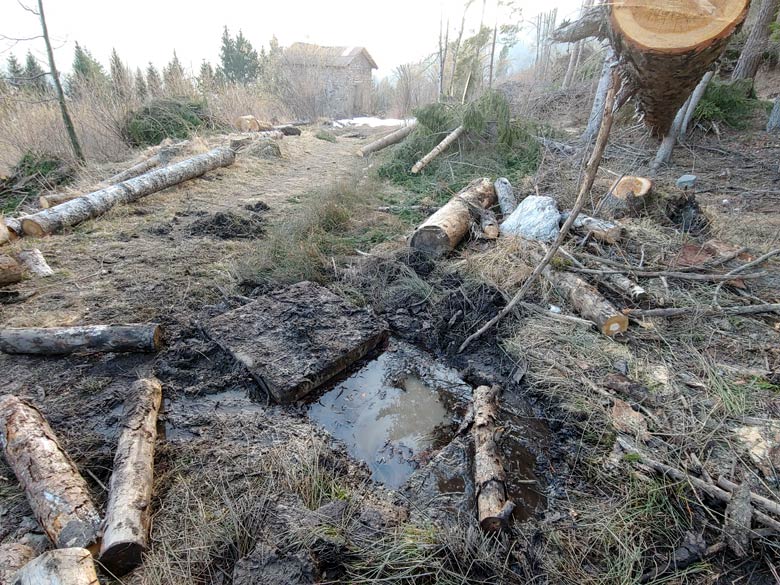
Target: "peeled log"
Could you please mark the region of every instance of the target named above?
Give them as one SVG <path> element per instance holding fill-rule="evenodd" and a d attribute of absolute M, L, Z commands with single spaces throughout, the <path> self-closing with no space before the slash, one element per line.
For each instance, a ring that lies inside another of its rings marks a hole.
<path fill-rule="evenodd" d="M 90 497 L 88 486 L 75 465 L 61 447 L 51 427 L 36 408 L 12 395 L 0 396 L 0 444 L 3 448 L 6 460 L 24 489 L 26 496 L 36 518 L 52 542 L 59 548 L 74 547 L 88 548 L 96 544 L 98 539 L 100 519 L 96 508 Z M 44 580 L 35 583 L 49 583 Z"/>
<path fill-rule="evenodd" d="M 417 174 L 422 170 L 432 161 L 451 145 L 452 143 L 456 141 L 465 130 L 464 126 L 459 126 L 449 134 L 433 149 L 421 159 L 412 167 L 411 172 L 413 174 Z"/>
<path fill-rule="evenodd" d="M 13 585 L 100 585 L 96 572 L 92 556 L 89 551 L 83 548 L 64 548 L 56 550 L 47 551 L 29 563 L 17 573 L 13 581 Z"/>
<path fill-rule="evenodd" d="M 590 236 L 604 243 L 615 244 L 622 236 L 623 228 L 616 224 L 602 219 L 580 214 L 575 218 L 572 229 L 579 234 Z M 561 214 L 561 221 L 565 222 L 570 212 L 566 211 Z"/>
<path fill-rule="evenodd" d="M 480 217 L 483 210 L 493 206 L 496 202 L 496 195 L 492 180 L 485 178 L 474 180 L 446 204 L 427 219 L 414 233 L 410 241 L 410 246 L 433 256 L 441 256 L 454 249 L 457 245 L 469 231 L 472 222 Z"/>
<path fill-rule="evenodd" d="M 235 160 L 235 152 L 229 148 L 219 147 L 208 152 L 106 188 L 25 217 L 21 222 L 25 235 L 40 236 L 53 233 L 103 214 L 119 203 L 128 203 L 161 190 L 202 175 L 209 171 L 232 164 Z"/>
<path fill-rule="evenodd" d="M 7 255 L 0 254 L 0 286 L 17 283 L 22 280 L 22 275 L 23 273 L 21 265 L 13 258 Z"/>
<path fill-rule="evenodd" d="M 472 429 L 475 446 L 475 458 L 474 475 L 477 498 L 478 515 L 481 528 L 487 532 L 495 532 L 504 529 L 514 507 L 513 502 L 507 500 L 506 477 L 498 446 L 495 440 L 497 428 L 498 411 L 497 398 L 500 391 L 499 386 L 495 385 L 491 387 L 481 386 L 475 389 L 473 395 L 473 403 L 474 419 Z"/>
<path fill-rule="evenodd" d="M 130 393 L 124 402 L 122 428 L 118 442 L 111 479 L 99 560 L 115 574 L 122 575 L 141 564 L 143 554 L 147 549 L 150 524 L 150 514 L 154 469 L 154 450 L 157 433 L 157 418 L 162 396 L 161 383 L 155 379 L 141 379 L 134 383 Z"/>
<path fill-rule="evenodd" d="M 668 134 L 676 114 L 712 63 L 721 55 L 731 36 L 743 21 L 747 13 L 750 0 L 617 0 L 613 0 L 611 6 L 609 34 L 613 48 L 620 58 L 623 71 L 636 90 L 635 96 L 638 110 L 643 114 L 645 123 L 658 138 Z"/>
<path fill-rule="evenodd" d="M 40 250 L 36 249 L 22 250 L 17 255 L 21 262 L 28 271 L 37 276 L 46 277 L 53 275 L 54 271 L 49 266 Z"/>
<path fill-rule="evenodd" d="M 638 215 L 646 208 L 653 183 L 648 178 L 631 176 L 624 176 L 616 181 L 605 196 L 601 198 L 595 210 L 596 213 L 611 219 L 618 219 Z"/>
<path fill-rule="evenodd" d="M 132 351 L 147 352 L 155 352 L 160 348 L 162 341 L 161 327 L 157 324 L 131 324 L 127 325 L 98 325 L 67 327 L 37 328 L 8 328 L 0 330 L 0 351 L 11 354 L 62 355 L 78 351 L 128 352 Z"/>
<path fill-rule="evenodd" d="M 0 545 L 0 585 L 9 585 L 14 582 L 12 578 L 19 570 L 35 557 L 35 551 L 28 546 L 18 543 L 8 543 Z"/>
<path fill-rule="evenodd" d="M 415 121 L 363 147 L 358 151 L 358 155 L 365 158 L 367 155 L 381 150 L 389 146 L 402 141 L 412 132 L 416 125 L 416 121 Z"/>
<path fill-rule="evenodd" d="M 595 323 L 603 334 L 610 337 L 627 331 L 629 321 L 627 316 L 621 313 L 592 286 L 581 278 L 568 272 L 553 271 L 549 266 L 544 269 L 542 273 L 546 280 L 567 299 L 582 317 Z"/>

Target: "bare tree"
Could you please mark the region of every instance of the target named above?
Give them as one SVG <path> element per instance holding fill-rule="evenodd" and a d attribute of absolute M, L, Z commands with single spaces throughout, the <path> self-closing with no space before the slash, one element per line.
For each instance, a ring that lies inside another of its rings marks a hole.
<path fill-rule="evenodd" d="M 443 99 L 444 95 L 445 75 L 445 65 L 448 53 L 449 37 L 449 18 L 447 21 L 446 28 L 446 32 L 443 33 L 442 29 L 443 19 L 443 13 L 440 17 L 439 46 L 439 102 Z"/>
<path fill-rule="evenodd" d="M 468 11 L 474 0 L 467 0 L 464 6 L 458 37 L 453 52 L 453 57 L 452 62 L 450 84 L 448 93 L 449 97 L 453 95 L 455 79 L 456 75 L 455 75 L 458 62 L 459 52 L 465 27 L 465 22 Z"/>
<path fill-rule="evenodd" d="M 771 25 L 777 16 L 780 5 L 780 0 L 761 0 L 757 16 L 732 75 L 732 81 L 754 78 L 760 66 L 771 30 Z"/>

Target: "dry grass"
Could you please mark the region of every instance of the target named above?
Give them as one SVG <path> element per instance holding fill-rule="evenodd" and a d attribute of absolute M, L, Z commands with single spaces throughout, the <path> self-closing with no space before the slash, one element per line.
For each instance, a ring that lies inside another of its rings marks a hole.
<path fill-rule="evenodd" d="M 259 120 L 271 123 L 277 123 L 281 120 L 289 119 L 290 114 L 285 106 L 274 97 L 258 86 L 228 85 L 206 95 L 207 109 L 217 125 L 225 127 L 232 127 L 235 119 L 245 115 L 253 115 Z"/>

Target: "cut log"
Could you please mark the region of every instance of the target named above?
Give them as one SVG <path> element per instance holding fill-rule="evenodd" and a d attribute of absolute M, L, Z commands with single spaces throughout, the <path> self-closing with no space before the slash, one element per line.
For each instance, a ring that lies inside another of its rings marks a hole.
<path fill-rule="evenodd" d="M 457 245 L 468 233 L 472 222 L 479 218 L 483 210 L 491 207 L 496 204 L 496 193 L 492 181 L 486 177 L 473 181 L 425 221 L 413 234 L 410 241 L 410 246 L 433 256 L 440 256 L 454 249 Z"/>
<path fill-rule="evenodd" d="M 605 243 L 614 244 L 621 239 L 623 231 L 622 226 L 616 224 L 603 219 L 591 217 L 580 213 L 575 219 L 572 225 L 572 230 L 581 235 L 587 235 Z M 570 211 L 564 211 L 561 215 L 561 221 L 564 222 L 569 218 Z"/>
<path fill-rule="evenodd" d="M 56 193 L 45 195 L 41 195 L 38 200 L 41 209 L 47 209 L 78 198 L 82 197 L 84 193 L 74 192 L 66 192 L 64 193 Z"/>
<path fill-rule="evenodd" d="M 747 13 L 749 0 L 721 0 L 704 2 L 672 0 L 655 0 L 651 2 L 631 0 L 614 0 L 611 5 L 609 33 L 612 45 L 621 60 L 622 71 L 636 90 L 635 99 L 645 123 L 658 138 L 667 135 L 677 112 L 688 98 L 704 73 L 720 55 L 725 48 L 729 39 L 743 21 Z"/>
<path fill-rule="evenodd" d="M 157 433 L 157 418 L 162 396 L 162 389 L 159 381 L 153 378 L 136 381 L 124 403 L 123 412 L 122 431 L 118 441 L 109 490 L 109 494 L 99 560 L 117 575 L 122 575 L 141 564 L 142 556 L 147 549 L 150 524 L 150 514 L 154 469 L 154 450 Z"/>
<path fill-rule="evenodd" d="M 6 460 L 22 486 L 35 516 L 54 545 L 60 548 L 73 547 L 89 548 L 97 544 L 100 519 L 96 508 L 90 497 L 88 486 L 75 465 L 61 447 L 56 436 L 46 420 L 36 408 L 12 395 L 0 396 L 0 444 L 3 448 Z"/>
<path fill-rule="evenodd" d="M 396 130 L 385 136 L 361 148 L 358 152 L 358 156 L 365 157 L 370 154 L 381 150 L 389 146 L 400 142 L 408 136 L 416 126 L 416 121 L 414 121 L 409 124 L 401 128 Z"/>
<path fill-rule="evenodd" d="M 79 351 L 128 352 L 154 352 L 160 349 L 162 338 L 162 330 L 159 324 L 130 324 L 126 325 L 95 325 L 68 327 L 36 328 L 8 328 L 0 330 L 0 351 L 11 354 L 62 355 Z"/>
<path fill-rule="evenodd" d="M 7 543 L 0 545 L 0 585 L 10 585 L 14 583 L 13 578 L 17 571 L 29 562 L 35 557 L 35 552 L 31 547 L 18 543 Z"/>
<path fill-rule="evenodd" d="M 29 272 L 36 276 L 45 277 L 51 276 L 55 273 L 49 266 L 40 250 L 34 248 L 32 249 L 20 251 L 17 255 L 19 260 Z"/>
<path fill-rule="evenodd" d="M 611 336 L 624 333 L 628 328 L 629 321 L 627 316 L 620 312 L 592 286 L 580 277 L 567 272 L 556 271 L 547 266 L 542 273 L 545 279 L 560 293 L 565 297 L 582 317 L 595 323 L 603 335 Z"/>
<path fill-rule="evenodd" d="M 22 280 L 23 271 L 21 266 L 15 259 L 8 255 L 0 254 L 0 286 L 17 283 Z"/>
<path fill-rule="evenodd" d="M 499 178 L 494 185 L 499 205 L 501 212 L 504 217 L 508 216 L 517 208 L 517 200 L 514 194 L 514 190 L 508 179 L 504 178 Z"/>
<path fill-rule="evenodd" d="M 651 300 L 651 295 L 643 287 L 633 280 L 625 275 L 614 273 L 604 274 L 603 280 L 604 284 L 624 297 L 636 303 L 643 303 Z M 609 270 L 609 267 L 602 265 L 605 270 Z"/>
<path fill-rule="evenodd" d="M 63 549 L 47 551 L 29 563 L 17 573 L 13 581 L 13 585 L 100 585 L 92 556 L 89 551 L 83 548 L 63 548 Z"/>
<path fill-rule="evenodd" d="M 231 165 L 235 160 L 235 152 L 229 148 L 220 147 L 164 168 L 152 171 L 140 176 L 28 216 L 21 221 L 25 234 L 33 236 L 41 236 L 53 233 L 103 214 L 119 203 L 127 203 L 196 177 L 214 169 Z"/>
<path fill-rule="evenodd" d="M 458 139 L 465 130 L 464 126 L 459 126 L 449 134 L 432 150 L 421 159 L 412 167 L 411 172 L 413 174 L 417 174 L 422 170 L 453 143 Z"/>
<path fill-rule="evenodd" d="M 481 212 L 480 226 L 485 239 L 494 240 L 498 238 L 500 233 L 499 226 L 495 213 L 487 208 Z"/>
<path fill-rule="evenodd" d="M 5 219 L 1 213 L 0 216 L 0 245 L 2 245 L 9 242 L 11 238 L 8 228 L 6 224 Z"/>
<path fill-rule="evenodd" d="M 23 231 L 21 222 L 21 218 L 13 218 L 5 217 L 5 225 L 8 230 L 9 236 L 10 241 L 14 241 L 23 235 Z"/>
<path fill-rule="evenodd" d="M 651 180 L 643 177 L 625 176 L 614 182 L 609 191 L 599 202 L 595 210 L 596 214 L 612 219 L 635 216 L 641 213 L 646 207 L 653 184 Z"/>
<path fill-rule="evenodd" d="M 479 522 L 485 532 L 496 532 L 506 527 L 514 505 L 507 497 L 505 472 L 500 453 L 495 437 L 497 430 L 498 408 L 497 399 L 501 388 L 495 385 L 491 387 L 481 386 L 475 389 L 473 395 L 473 405 L 474 419 L 472 429 L 475 447 L 475 457 L 474 474 Z"/>

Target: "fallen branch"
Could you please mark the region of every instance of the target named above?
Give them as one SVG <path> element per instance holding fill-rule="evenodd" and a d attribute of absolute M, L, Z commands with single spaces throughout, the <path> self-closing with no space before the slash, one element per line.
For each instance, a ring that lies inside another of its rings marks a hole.
<path fill-rule="evenodd" d="M 771 258 L 780 254 L 780 249 L 775 249 L 759 257 L 752 261 L 738 267 L 728 272 L 725 276 L 734 276 L 740 274 L 747 269 L 761 264 Z M 718 305 L 718 298 L 723 285 L 721 282 L 716 288 L 713 297 L 713 305 Z M 743 276 L 739 277 L 743 279 Z"/>
<path fill-rule="evenodd" d="M 381 150 L 389 146 L 402 141 L 409 135 L 416 126 L 417 122 L 413 120 L 411 123 L 401 128 L 394 131 L 387 135 L 364 146 L 357 152 L 358 156 L 365 157 L 370 154 Z"/>
<path fill-rule="evenodd" d="M 716 282 L 735 280 L 735 277 L 727 274 L 707 274 L 687 272 L 665 271 L 647 271 L 630 268 L 620 269 L 595 269 L 572 267 L 567 267 L 567 270 L 580 273 L 597 275 L 620 274 L 631 274 L 642 277 L 660 277 L 699 281 Z M 754 279 L 766 276 L 768 272 L 757 272 L 738 276 L 741 279 Z"/>
<path fill-rule="evenodd" d="M 465 130 L 464 126 L 459 126 L 449 134 L 432 150 L 416 163 L 414 165 L 411 170 L 411 174 L 417 174 L 422 170 L 432 161 L 451 145 L 452 143 L 456 141 Z"/>
<path fill-rule="evenodd" d="M 115 352 L 127 352 L 131 351 L 154 352 L 160 348 L 162 340 L 162 330 L 158 324 L 132 324 L 128 325 L 98 325 L 67 327 L 37 328 L 8 328 L 0 330 L 0 351 L 12 354 L 62 355 L 85 350 Z"/>
<path fill-rule="evenodd" d="M 43 584 L 58 585 L 100 585 L 92 556 L 89 551 L 83 548 L 63 548 L 61 549 L 47 551 L 30 562 L 17 573 L 13 581 L 13 585 L 39 585 Z"/>
<path fill-rule="evenodd" d="M 54 271 L 49 266 L 40 250 L 34 248 L 32 249 L 20 251 L 17 256 L 21 262 L 29 272 L 37 276 L 46 277 L 53 275 Z"/>
<path fill-rule="evenodd" d="M 769 313 L 780 311 L 780 303 L 771 304 L 751 305 L 731 307 L 687 307 L 675 308 L 643 309 L 627 309 L 623 312 L 632 317 L 672 317 L 684 315 L 703 316 L 736 315 Z"/>
<path fill-rule="evenodd" d="M 619 79 L 617 74 L 613 72 L 611 85 L 606 98 L 604 115 L 594 149 L 587 164 L 584 178 L 573 209 L 561 228 L 558 236 L 541 261 L 508 304 L 498 314 L 465 340 L 459 348 L 458 353 L 463 352 L 472 342 L 494 326 L 513 310 L 522 299 L 556 253 L 583 207 L 591 189 L 607 143 L 613 120 L 613 109 Z"/>

